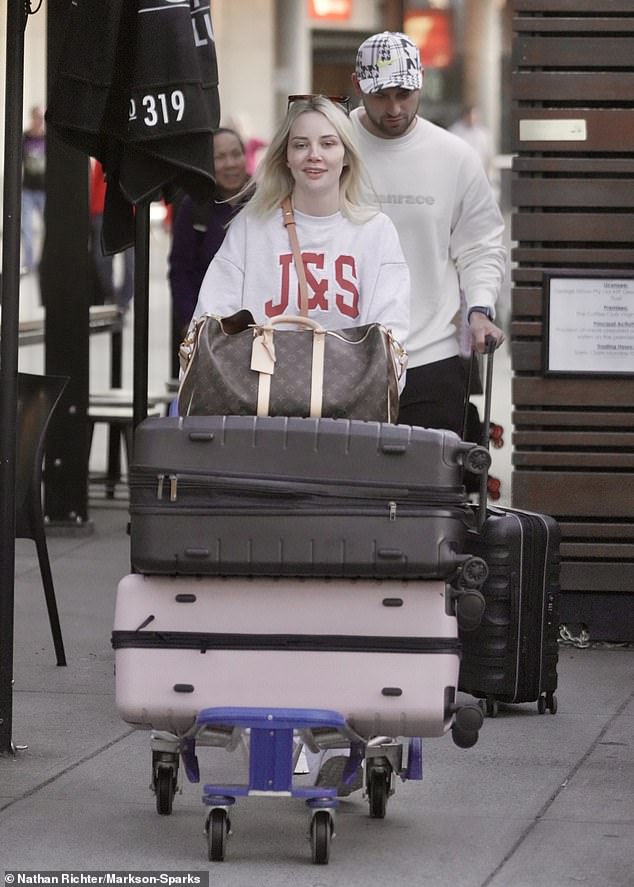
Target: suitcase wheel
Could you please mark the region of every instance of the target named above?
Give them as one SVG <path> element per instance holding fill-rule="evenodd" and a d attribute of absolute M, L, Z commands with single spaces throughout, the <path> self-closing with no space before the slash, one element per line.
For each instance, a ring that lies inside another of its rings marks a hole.
<path fill-rule="evenodd" d="M 547 709 L 554 715 L 557 711 L 557 698 L 554 693 L 550 692 L 539 696 L 537 703 L 538 711 L 540 714 L 544 714 Z"/>
<path fill-rule="evenodd" d="M 464 464 L 464 469 L 476 475 L 482 475 L 491 467 L 491 456 L 488 450 L 482 446 L 476 446 L 465 455 Z"/>
<path fill-rule="evenodd" d="M 473 746 L 477 743 L 479 736 L 479 731 L 483 723 L 483 715 L 480 704 L 454 705 L 455 717 L 451 729 L 453 742 L 460 748 L 469 748 Z"/>
<path fill-rule="evenodd" d="M 452 738 L 456 746 L 465 749 L 473 747 L 477 742 L 479 737 L 479 733 L 475 731 L 466 731 L 461 729 L 456 725 L 454 724 L 451 729 L 452 734 Z"/>
<path fill-rule="evenodd" d="M 489 573 L 488 565 L 482 558 L 475 556 L 470 556 L 462 565 L 460 569 L 459 583 L 462 587 L 469 588 L 480 588 L 484 583 L 488 577 Z"/>
<path fill-rule="evenodd" d="M 473 631 L 480 627 L 482 619 L 486 606 L 485 598 L 479 590 L 471 588 L 456 592 L 457 598 L 455 608 L 456 616 L 459 628 L 464 631 Z"/>
<path fill-rule="evenodd" d="M 488 697 L 485 699 L 481 699 L 478 704 L 484 713 L 489 717 L 493 718 L 497 717 L 499 709 L 497 700 L 493 697 Z"/>

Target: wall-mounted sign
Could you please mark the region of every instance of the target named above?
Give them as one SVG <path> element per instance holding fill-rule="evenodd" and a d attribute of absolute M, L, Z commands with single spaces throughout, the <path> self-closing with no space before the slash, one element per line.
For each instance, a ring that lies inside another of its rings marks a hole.
<path fill-rule="evenodd" d="M 404 32 L 418 45 L 423 67 L 432 68 L 446 68 L 452 63 L 454 55 L 454 45 L 451 12 L 446 10 L 415 10 L 404 14 Z"/>
<path fill-rule="evenodd" d="M 545 278 L 545 312 L 544 371 L 549 374 L 595 374 L 634 375 L 634 277 L 549 276 Z"/>
<path fill-rule="evenodd" d="M 587 124 L 585 119 L 579 119 L 520 119 L 519 124 L 519 141 L 587 141 Z"/>
<path fill-rule="evenodd" d="M 324 20 L 346 20 L 350 18 L 352 10 L 352 0 L 308 0 L 308 15 L 310 18 Z"/>

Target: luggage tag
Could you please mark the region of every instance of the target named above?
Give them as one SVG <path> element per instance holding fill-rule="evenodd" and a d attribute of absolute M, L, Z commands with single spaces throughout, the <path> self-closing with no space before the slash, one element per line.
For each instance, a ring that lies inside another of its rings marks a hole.
<path fill-rule="evenodd" d="M 253 371 L 270 375 L 274 373 L 276 360 L 275 349 L 273 338 L 273 330 L 269 328 L 255 327 L 254 332 L 250 369 Z"/>

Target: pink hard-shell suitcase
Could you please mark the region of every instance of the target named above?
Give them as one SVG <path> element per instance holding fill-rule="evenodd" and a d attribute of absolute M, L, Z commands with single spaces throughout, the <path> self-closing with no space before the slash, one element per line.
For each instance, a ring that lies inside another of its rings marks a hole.
<path fill-rule="evenodd" d="M 460 644 L 449 591 L 444 582 L 358 579 L 175 577 L 132 574 L 123 578 L 118 586 L 112 639 L 116 666 L 116 705 L 123 719 L 136 726 L 182 734 L 193 728 L 200 709 L 222 706 L 241 707 L 327 708 L 341 712 L 355 732 L 366 737 L 379 735 L 431 737 L 443 735 L 452 724 L 458 680 Z"/>

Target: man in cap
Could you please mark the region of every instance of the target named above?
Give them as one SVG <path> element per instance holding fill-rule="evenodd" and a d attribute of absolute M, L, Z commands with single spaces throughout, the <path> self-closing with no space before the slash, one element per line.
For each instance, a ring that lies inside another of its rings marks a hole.
<path fill-rule="evenodd" d="M 407 347 L 409 357 L 405 390 L 401 393 L 399 423 L 450 429 L 462 435 L 466 378 L 455 322 L 461 306 L 461 289 L 465 298 L 474 345 L 483 352 L 485 336 L 492 335 L 500 345 L 504 334 L 493 322 L 496 301 L 505 272 L 504 224 L 478 154 L 460 138 L 418 116 L 423 75 L 418 48 L 405 34 L 386 31 L 368 38 L 359 48 L 352 83 L 363 104 L 350 114 L 361 151 L 383 211 L 393 219 L 410 272 L 411 287 L 410 330 Z M 311 773 L 319 766 L 316 785 L 337 786 L 338 796 L 346 796 L 362 787 L 362 771 L 348 755 L 329 750 L 317 755 L 305 754 Z"/>
<path fill-rule="evenodd" d="M 384 212 L 390 216 L 398 231 L 411 276 L 411 330 L 407 345 L 409 357 L 406 385 L 401 396 L 399 422 L 462 432 L 466 378 L 456 327 L 463 292 L 474 347 L 482 353 L 486 336 L 493 336 L 498 346 L 503 340 L 503 331 L 494 324 L 496 302 L 505 273 L 504 223 L 478 154 L 463 140 L 418 115 L 423 76 L 418 47 L 404 34 L 386 31 L 368 38 L 359 47 L 352 82 L 363 104 L 350 114 L 362 153 Z"/>

